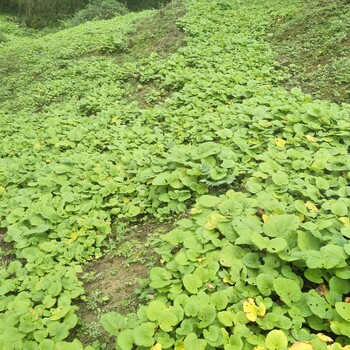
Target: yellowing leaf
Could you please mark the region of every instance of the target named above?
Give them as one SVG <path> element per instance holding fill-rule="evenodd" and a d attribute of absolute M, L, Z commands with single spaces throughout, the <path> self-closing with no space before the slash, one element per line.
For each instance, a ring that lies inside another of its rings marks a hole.
<path fill-rule="evenodd" d="M 128 197 L 124 197 L 123 199 L 123 203 L 126 204 L 127 204 L 131 201 L 130 200 Z"/>
<path fill-rule="evenodd" d="M 304 221 L 305 217 L 304 214 L 300 213 L 299 212 L 298 216 L 300 220 L 300 221 Z"/>
<path fill-rule="evenodd" d="M 266 312 L 266 308 L 264 304 L 262 302 L 258 307 L 255 303 L 255 300 L 252 298 L 248 298 L 248 300 L 244 302 L 243 306 L 243 310 L 245 313 L 248 320 L 254 322 L 256 321 L 257 317 L 261 317 L 265 316 Z"/>
<path fill-rule="evenodd" d="M 313 347 L 311 343 L 307 342 L 308 343 L 302 342 L 296 342 L 292 345 L 293 346 L 288 349 L 291 350 L 313 350 Z"/>
<path fill-rule="evenodd" d="M 262 346 L 263 345 L 259 345 L 253 348 L 255 349 L 252 350 L 266 350 L 266 347 Z"/>
<path fill-rule="evenodd" d="M 307 202 L 305 203 L 307 204 L 305 204 L 308 209 L 313 212 L 315 212 L 315 213 L 319 211 L 318 209 L 315 205 L 315 204 L 309 201 Z"/>
<path fill-rule="evenodd" d="M 349 227 L 350 225 L 350 221 L 348 217 L 340 217 L 337 219 L 345 225 L 343 226 Z"/>
<path fill-rule="evenodd" d="M 265 214 L 262 214 L 262 219 L 265 223 L 269 218 L 269 216 Z"/>
<path fill-rule="evenodd" d="M 151 350 L 162 350 L 162 347 L 160 343 L 156 343 L 155 345 L 151 347 Z"/>
<path fill-rule="evenodd" d="M 227 218 L 224 216 L 218 213 L 214 213 L 216 212 L 213 213 L 209 215 L 207 223 L 204 226 L 205 229 L 210 230 L 217 228 L 217 226 L 220 222 L 227 221 Z"/>
<path fill-rule="evenodd" d="M 275 140 L 275 143 L 278 147 L 283 148 L 285 147 L 286 141 L 284 139 L 278 138 Z"/>
<path fill-rule="evenodd" d="M 174 350 L 185 350 L 185 347 L 183 343 L 182 342 L 177 344 L 176 344 L 174 348 Z"/>
<path fill-rule="evenodd" d="M 223 280 L 224 283 L 231 284 L 232 286 L 233 283 L 230 279 L 229 277 L 225 276 Z"/>
<path fill-rule="evenodd" d="M 322 333 L 318 333 L 317 336 L 320 340 L 324 342 L 331 343 L 333 342 L 333 339 L 328 336 L 327 336 Z"/>
<path fill-rule="evenodd" d="M 0 186 L 0 195 L 4 194 L 5 192 L 6 194 L 6 189 L 4 187 Z"/>
<path fill-rule="evenodd" d="M 310 135 L 306 135 L 306 139 L 310 142 L 316 142 L 317 140 L 314 136 Z"/>
<path fill-rule="evenodd" d="M 190 211 L 190 214 L 194 215 L 195 214 L 201 213 L 202 211 L 202 209 L 198 208 L 194 208 L 196 207 L 192 208 Z"/>
<path fill-rule="evenodd" d="M 78 232 L 75 231 L 71 233 L 71 237 L 70 235 L 72 241 L 75 241 L 78 237 Z"/>

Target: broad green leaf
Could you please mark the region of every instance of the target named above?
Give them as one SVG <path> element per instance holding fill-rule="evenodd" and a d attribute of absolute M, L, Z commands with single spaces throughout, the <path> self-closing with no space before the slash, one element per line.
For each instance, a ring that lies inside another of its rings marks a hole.
<path fill-rule="evenodd" d="M 270 237 L 286 237 L 291 232 L 296 230 L 299 226 L 300 220 L 297 216 L 293 215 L 284 214 L 282 215 L 275 215 L 270 217 L 264 224 L 263 229 L 266 235 Z"/>
<path fill-rule="evenodd" d="M 133 329 L 132 333 L 135 344 L 141 346 L 146 347 L 150 347 L 155 343 L 154 336 L 155 324 L 149 322 L 140 325 Z"/>
<path fill-rule="evenodd" d="M 164 310 L 159 314 L 158 321 L 159 326 L 162 330 L 166 332 L 170 332 L 172 331 L 174 326 L 180 322 L 178 321 L 180 321 L 171 308 Z"/>
<path fill-rule="evenodd" d="M 325 179 L 321 177 L 318 177 L 316 180 L 316 184 L 317 188 L 322 189 L 320 190 L 325 190 L 329 189 L 330 186 L 328 180 Z"/>
<path fill-rule="evenodd" d="M 297 283 L 293 280 L 279 277 L 273 281 L 273 286 L 276 292 L 282 301 L 288 305 L 291 305 L 292 302 L 297 302 L 301 299 L 302 295 L 301 289 L 298 283 Z"/>
<path fill-rule="evenodd" d="M 350 322 L 350 304 L 345 302 L 339 302 L 335 304 L 335 308 L 337 312 L 342 318 L 348 322 Z"/>
<path fill-rule="evenodd" d="M 117 343 L 120 348 L 120 350 L 132 350 L 135 342 L 133 334 L 133 332 L 131 329 L 127 329 L 122 331 L 117 335 Z"/>
<path fill-rule="evenodd" d="M 343 217 L 343 216 L 347 215 L 348 211 L 348 207 L 345 203 L 341 202 L 337 201 L 339 202 L 332 203 L 331 206 L 331 212 L 335 215 Z"/>
<path fill-rule="evenodd" d="M 257 286 L 261 294 L 265 296 L 269 296 L 274 287 L 273 286 L 274 277 L 268 274 L 262 273 L 264 274 L 259 274 L 256 279 Z"/>
<path fill-rule="evenodd" d="M 166 305 L 162 302 L 158 300 L 152 300 L 147 307 L 147 318 L 151 321 L 156 321 L 161 313 L 162 311 L 166 309 Z"/>
<path fill-rule="evenodd" d="M 206 328 L 211 324 L 213 323 L 216 318 L 217 315 L 215 307 L 212 305 L 208 305 L 210 306 L 200 307 L 197 317 L 201 321 L 197 323 L 197 326 L 200 328 Z"/>
<path fill-rule="evenodd" d="M 100 319 L 100 322 L 104 329 L 111 334 L 111 335 L 116 336 L 120 333 L 120 331 L 126 327 L 126 323 L 125 322 L 124 317 L 116 312 L 108 312 L 110 313 L 103 314 Z"/>
<path fill-rule="evenodd" d="M 201 279 L 196 275 L 192 274 L 186 274 L 183 278 L 183 282 L 184 286 L 191 294 L 196 294 L 198 291 L 198 287 L 199 289 L 202 285 L 203 284 Z"/>
<path fill-rule="evenodd" d="M 268 333 L 266 337 L 265 344 L 268 350 L 287 350 L 288 340 L 284 332 L 279 330 L 272 330 L 272 331 Z"/>
<path fill-rule="evenodd" d="M 206 208 L 212 208 L 214 207 L 221 202 L 221 199 L 217 197 L 209 195 L 202 195 L 197 201 L 197 205 L 199 205 Z"/>
<path fill-rule="evenodd" d="M 289 178 L 287 174 L 285 172 L 281 171 L 278 171 L 272 174 L 272 180 L 276 185 L 281 186 L 287 185 L 289 182 Z"/>
<path fill-rule="evenodd" d="M 231 311 L 222 311 L 218 313 L 218 319 L 223 325 L 227 327 L 231 327 L 233 324 L 234 317 L 234 313 Z"/>

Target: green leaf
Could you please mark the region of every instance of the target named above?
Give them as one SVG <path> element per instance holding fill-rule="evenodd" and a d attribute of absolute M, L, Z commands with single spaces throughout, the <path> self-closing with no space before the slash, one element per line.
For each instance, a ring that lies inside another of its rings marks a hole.
<path fill-rule="evenodd" d="M 184 286 L 191 294 L 196 294 L 198 291 L 198 287 L 199 289 L 202 285 L 203 284 L 201 279 L 196 275 L 192 274 L 186 274 L 183 278 L 183 282 Z"/>
<path fill-rule="evenodd" d="M 117 335 L 117 343 L 120 349 L 121 350 L 132 350 L 135 341 L 134 340 L 133 332 L 131 329 L 127 329 L 122 331 Z"/>
<path fill-rule="evenodd" d="M 108 312 L 110 313 L 103 314 L 100 319 L 100 322 L 104 329 L 111 334 L 111 335 L 116 336 L 119 334 L 122 329 L 126 327 L 126 325 L 124 317 L 116 312 Z"/>
<path fill-rule="evenodd" d="M 263 225 L 263 229 L 266 235 L 270 237 L 285 237 L 291 232 L 296 230 L 299 226 L 300 220 L 297 216 L 293 215 L 284 214 L 282 215 L 274 215 L 270 217 Z"/>
<path fill-rule="evenodd" d="M 316 184 L 317 188 L 321 189 L 322 190 L 328 190 L 330 186 L 328 181 L 325 179 L 321 177 L 318 177 L 316 180 Z"/>
<path fill-rule="evenodd" d="M 186 303 L 184 310 L 185 314 L 190 317 L 196 317 L 199 311 L 199 305 L 197 301 L 190 301 Z"/>
<path fill-rule="evenodd" d="M 173 311 L 170 307 L 170 309 L 163 310 L 160 314 L 158 318 L 158 322 L 159 326 L 162 330 L 166 332 L 170 332 L 172 331 L 174 326 L 178 324 L 180 320 L 178 318 L 173 312 Z"/>
<path fill-rule="evenodd" d="M 169 185 L 169 178 L 171 174 L 168 172 L 158 174 L 154 179 L 153 178 L 152 185 L 159 186 L 164 186 Z"/>
<path fill-rule="evenodd" d="M 218 313 L 218 319 L 223 325 L 227 327 L 231 327 L 233 325 L 234 317 L 235 314 L 231 311 L 222 311 Z"/>
<path fill-rule="evenodd" d="M 158 300 L 153 300 L 155 301 L 151 301 L 147 307 L 147 318 L 151 321 L 156 321 L 158 318 L 161 312 L 166 309 L 166 305 L 162 302 Z"/>
<path fill-rule="evenodd" d="M 272 180 L 276 185 L 281 186 L 287 185 L 289 182 L 289 178 L 287 174 L 285 172 L 281 171 L 277 171 L 277 172 L 272 174 Z"/>
<path fill-rule="evenodd" d="M 216 310 L 214 306 L 212 305 L 211 305 L 204 307 L 200 307 L 197 317 L 199 318 L 200 322 L 198 322 L 197 326 L 200 328 L 206 328 L 211 324 L 213 323 L 216 318 Z"/>
<path fill-rule="evenodd" d="M 348 212 L 348 208 L 346 204 L 338 201 L 339 202 L 332 203 L 331 206 L 331 211 L 334 215 L 341 216 L 346 216 Z"/>
<path fill-rule="evenodd" d="M 149 322 L 140 325 L 135 328 L 134 328 L 132 332 L 135 344 L 141 346 L 146 347 L 148 347 L 152 346 L 155 342 L 154 336 L 155 324 Z"/>
<path fill-rule="evenodd" d="M 242 258 L 244 254 L 241 248 L 237 247 L 232 244 L 226 246 L 220 251 L 219 256 L 219 261 L 222 266 L 228 267 L 232 267 L 236 259 L 240 259 Z"/>
<path fill-rule="evenodd" d="M 287 247 L 287 242 L 284 238 L 280 237 L 276 237 L 271 240 L 270 241 L 266 249 L 267 249 L 268 252 L 273 253 L 277 253 L 282 251 L 286 249 Z"/>
<path fill-rule="evenodd" d="M 288 340 L 286 336 L 283 331 L 277 330 L 271 330 L 266 337 L 265 344 L 268 350 L 286 350 L 288 345 Z"/>
<path fill-rule="evenodd" d="M 242 205 L 238 200 L 233 199 L 229 199 L 222 202 L 218 205 L 218 208 L 223 215 L 226 216 L 236 216 L 241 214 L 243 210 L 243 206 Z"/>
<path fill-rule="evenodd" d="M 207 345 L 207 342 L 203 339 L 198 339 L 197 335 L 194 333 L 189 333 L 186 337 L 184 341 L 184 349 L 199 350 L 205 350 Z"/>
<path fill-rule="evenodd" d="M 202 195 L 197 201 L 197 205 L 199 205 L 202 207 L 208 208 L 212 208 L 216 206 L 217 204 L 221 202 L 221 199 L 217 197 L 209 195 Z"/>
<path fill-rule="evenodd" d="M 51 311 L 51 315 L 50 320 L 54 321 L 58 320 L 62 318 L 68 313 L 71 308 L 70 306 L 60 306 Z"/>
<path fill-rule="evenodd" d="M 259 290 L 261 294 L 265 296 L 269 296 L 274 287 L 273 286 L 274 277 L 268 274 L 259 274 L 256 279 L 256 283 Z"/>
<path fill-rule="evenodd" d="M 350 322 L 350 304 L 348 303 L 343 302 L 339 302 L 335 304 L 335 308 L 337 312 L 342 318 L 348 322 Z"/>
<path fill-rule="evenodd" d="M 306 302 L 313 314 L 322 319 L 330 319 L 333 317 L 333 313 L 332 306 L 321 296 L 314 290 L 310 290 L 306 296 Z"/>
<path fill-rule="evenodd" d="M 285 278 L 278 278 L 273 281 L 273 286 L 276 292 L 282 301 L 288 305 L 291 305 L 292 302 L 297 302 L 301 299 L 302 295 L 302 293 L 299 284 L 297 283 L 293 280 Z"/>

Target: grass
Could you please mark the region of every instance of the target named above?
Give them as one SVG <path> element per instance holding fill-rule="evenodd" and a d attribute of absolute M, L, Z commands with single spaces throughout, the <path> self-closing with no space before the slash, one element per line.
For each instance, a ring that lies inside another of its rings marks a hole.
<path fill-rule="evenodd" d="M 279 57 L 281 64 L 285 66 L 291 77 L 285 85 L 289 88 L 296 85 L 301 87 L 315 97 L 337 102 L 350 102 L 350 2 L 342 0 L 312 0 L 307 2 L 301 2 L 294 13 L 282 18 L 278 18 L 271 29 L 273 34 L 271 42 Z"/>

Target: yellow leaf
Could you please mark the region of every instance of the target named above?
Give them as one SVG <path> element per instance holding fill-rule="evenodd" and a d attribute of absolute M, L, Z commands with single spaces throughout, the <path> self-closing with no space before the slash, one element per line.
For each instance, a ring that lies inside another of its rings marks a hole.
<path fill-rule="evenodd" d="M 201 213 L 202 211 L 202 209 L 198 208 L 194 208 L 196 207 L 192 208 L 190 211 L 190 214 L 194 215 L 195 214 Z"/>
<path fill-rule="evenodd" d="M 269 216 L 265 214 L 262 214 L 262 219 L 265 223 L 269 218 Z"/>
<path fill-rule="evenodd" d="M 0 186 L 0 195 L 5 194 L 6 193 L 6 189 L 4 187 Z"/>
<path fill-rule="evenodd" d="M 253 348 L 255 349 L 252 350 L 266 350 L 266 347 L 262 346 L 263 345 L 259 345 Z"/>
<path fill-rule="evenodd" d="M 345 225 L 343 226 L 349 227 L 350 225 L 350 221 L 348 217 L 340 217 L 337 219 Z"/>
<path fill-rule="evenodd" d="M 316 142 L 317 140 L 314 136 L 310 135 L 306 135 L 306 139 L 310 142 Z"/>
<path fill-rule="evenodd" d="M 275 140 L 275 143 L 278 147 L 283 148 L 285 147 L 286 141 L 284 139 L 278 138 Z"/>
<path fill-rule="evenodd" d="M 305 217 L 304 214 L 300 213 L 299 212 L 298 216 L 300 220 L 300 221 L 304 221 Z"/>
<path fill-rule="evenodd" d="M 230 279 L 229 277 L 225 276 L 223 280 L 224 283 L 231 284 L 232 286 L 233 283 Z"/>
<path fill-rule="evenodd" d="M 258 307 L 255 303 L 255 300 L 252 298 L 248 298 L 248 300 L 244 302 L 243 306 L 243 310 L 245 313 L 248 320 L 254 322 L 256 321 L 257 317 L 261 317 L 265 316 L 266 312 L 266 308 L 264 304 L 262 302 Z"/>
<path fill-rule="evenodd" d="M 322 333 L 318 333 L 317 336 L 321 341 L 329 343 L 333 343 L 333 339 L 328 336 L 327 336 Z"/>
<path fill-rule="evenodd" d="M 305 202 L 307 203 L 305 204 L 307 208 L 311 211 L 316 213 L 317 212 L 319 211 L 317 207 L 312 202 L 308 201 L 309 202 Z"/>
<path fill-rule="evenodd" d="M 313 348 L 312 344 L 303 342 L 296 342 L 292 345 L 293 346 L 288 349 L 290 350 L 313 350 Z"/>
<path fill-rule="evenodd" d="M 216 228 L 220 222 L 227 221 L 227 218 L 224 216 L 218 213 L 214 213 L 216 212 L 213 213 L 209 215 L 207 223 L 203 227 L 207 230 L 212 230 Z"/>
<path fill-rule="evenodd" d="M 78 232 L 75 231 L 71 233 L 71 237 L 70 235 L 72 241 L 75 241 L 78 237 Z"/>
<path fill-rule="evenodd" d="M 156 343 L 155 345 L 151 347 L 151 350 L 162 350 L 162 347 L 160 343 Z"/>
<path fill-rule="evenodd" d="M 185 347 L 183 343 L 182 342 L 177 344 L 176 344 L 174 348 L 174 350 L 185 350 Z"/>

